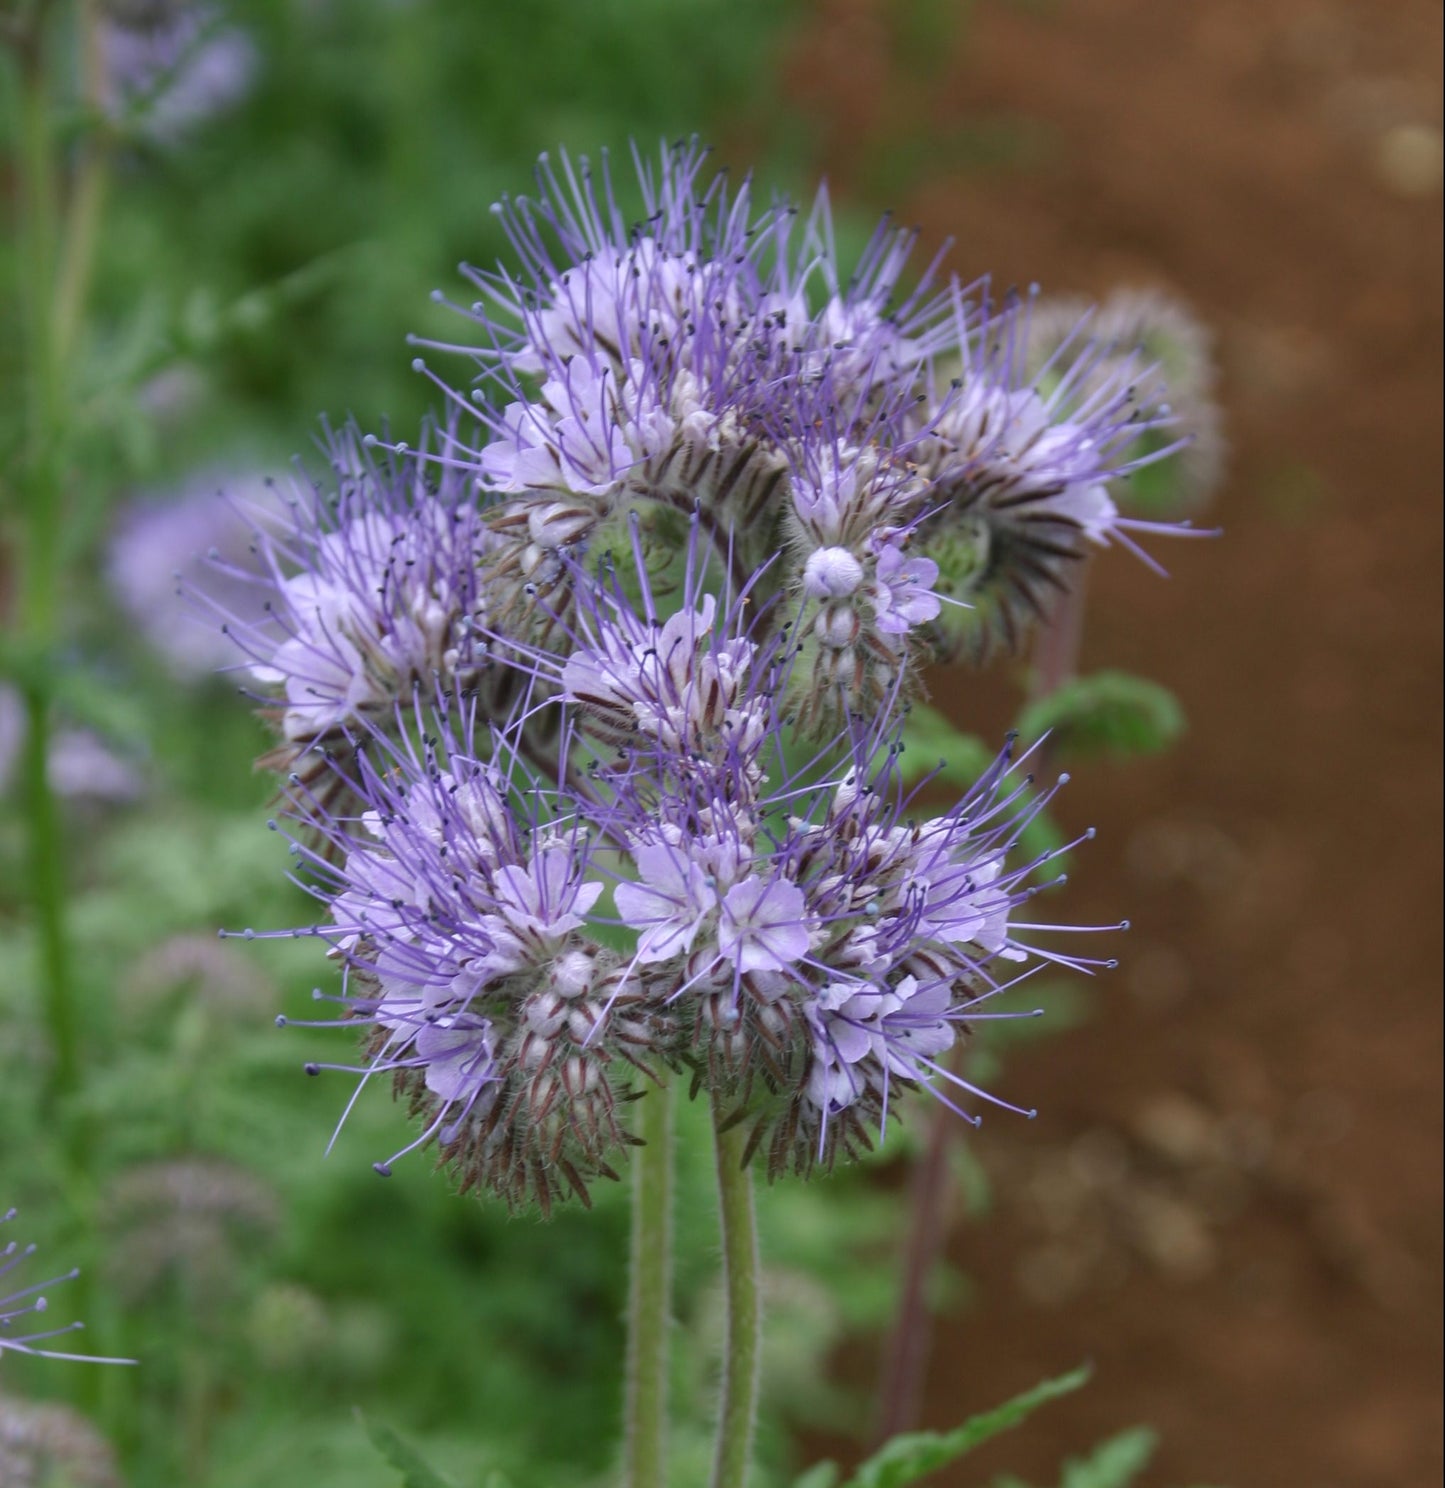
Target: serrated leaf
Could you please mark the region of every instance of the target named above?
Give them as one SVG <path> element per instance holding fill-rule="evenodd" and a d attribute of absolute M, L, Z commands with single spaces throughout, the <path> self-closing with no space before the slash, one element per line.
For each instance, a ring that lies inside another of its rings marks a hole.
<path fill-rule="evenodd" d="M 793 1488 L 834 1488 L 838 1482 L 839 1470 L 836 1464 L 830 1460 L 813 1465 L 795 1481 Z"/>
<path fill-rule="evenodd" d="M 1066 1375 L 1046 1381 L 989 1412 L 974 1417 L 949 1433 L 919 1432 L 895 1437 L 859 1468 L 844 1488 L 903 1488 L 963 1456 L 996 1435 L 1021 1423 L 1040 1406 L 1080 1388 L 1088 1380 L 1091 1370 L 1086 1365 Z"/>
<path fill-rule="evenodd" d="M 428 1464 L 416 1448 L 399 1436 L 392 1428 L 370 1420 L 358 1409 L 357 1416 L 372 1443 L 385 1460 L 402 1474 L 403 1488 L 456 1488 L 453 1484 Z"/>
<path fill-rule="evenodd" d="M 1183 712 L 1174 696 L 1159 684 L 1118 671 L 1105 671 L 1074 679 L 1049 696 L 1030 705 L 1019 718 L 1018 729 L 1029 743 L 1048 734 L 1053 751 L 1060 757 L 1084 757 L 1101 754 L 1130 755 L 1161 751 L 1178 738 L 1186 726 Z"/>
<path fill-rule="evenodd" d="M 1064 1467 L 1060 1488 L 1127 1488 L 1149 1463 L 1157 1445 L 1157 1434 L 1147 1427 L 1135 1427 L 1100 1443 L 1086 1458 L 1069 1460 Z"/>

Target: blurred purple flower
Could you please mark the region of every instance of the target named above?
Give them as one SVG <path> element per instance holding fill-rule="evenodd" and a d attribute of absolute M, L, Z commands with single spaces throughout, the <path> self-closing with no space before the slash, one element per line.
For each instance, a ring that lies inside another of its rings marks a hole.
<path fill-rule="evenodd" d="M 235 645 L 218 631 L 210 613 L 200 613 L 195 602 L 187 603 L 186 592 L 206 598 L 205 610 L 219 609 L 253 626 L 265 621 L 265 605 L 275 595 L 256 545 L 256 516 L 280 516 L 283 502 L 259 474 L 223 477 L 218 473 L 195 476 L 175 495 L 138 498 L 123 506 L 109 546 L 106 569 L 112 592 L 176 679 L 195 683 L 237 662 Z"/>
<path fill-rule="evenodd" d="M 125 6 L 107 18 L 102 31 L 107 86 L 106 108 L 118 119 L 133 120 L 138 131 L 156 143 L 174 146 L 196 127 L 239 104 L 250 91 L 261 61 L 254 42 L 242 29 L 224 24 L 220 10 L 204 4 Z"/>
<path fill-rule="evenodd" d="M 96 734 L 80 728 L 62 727 L 52 733 L 47 763 L 49 781 L 56 794 L 72 800 L 122 803 L 138 799 L 145 792 L 145 780 L 136 766 L 112 750 Z M 0 686 L 0 794 L 9 788 L 23 747 L 27 725 L 24 702 L 16 690 Z"/>

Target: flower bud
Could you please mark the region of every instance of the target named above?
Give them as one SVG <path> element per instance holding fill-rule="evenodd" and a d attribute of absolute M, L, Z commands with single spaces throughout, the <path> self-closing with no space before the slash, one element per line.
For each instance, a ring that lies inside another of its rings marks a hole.
<path fill-rule="evenodd" d="M 808 597 L 816 600 L 843 599 L 855 593 L 863 581 L 864 571 L 858 559 L 846 549 L 839 547 L 829 547 L 816 550 L 808 556 L 803 575 L 803 590 Z"/>

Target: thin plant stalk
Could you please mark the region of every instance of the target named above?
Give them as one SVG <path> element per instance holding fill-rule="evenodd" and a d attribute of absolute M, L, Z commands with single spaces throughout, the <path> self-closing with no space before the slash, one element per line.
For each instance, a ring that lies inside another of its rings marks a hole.
<path fill-rule="evenodd" d="M 915 1169 L 911 1185 L 898 1306 L 885 1348 L 880 1384 L 876 1440 L 881 1442 L 918 1426 L 933 1334 L 933 1320 L 928 1303 L 928 1286 L 946 1245 L 951 1195 L 950 1147 L 962 1124 L 948 1107 L 939 1103 L 931 1115 L 924 1157 Z M 1037 638 L 1030 698 L 1034 701 L 1054 694 L 1075 676 L 1081 647 L 1086 597 L 1087 559 L 1080 561 L 1072 583 Z M 951 1074 L 961 1074 L 966 1047 L 960 1042 L 950 1052 L 946 1065 Z M 1047 755 L 1035 756 L 1041 766 Z"/>
<path fill-rule="evenodd" d="M 53 1058 L 47 1095 L 56 1102 L 72 1093 L 79 1078 L 78 1025 L 68 948 L 60 812 L 48 775 L 51 709 L 51 655 L 57 640 L 59 582 L 62 559 L 65 426 L 65 359 L 57 322 L 55 265 L 60 234 L 55 150 L 50 128 L 44 26 L 36 17 L 34 31 L 17 50 L 20 220 L 19 291 L 21 319 L 25 329 L 27 399 L 25 454 L 17 482 L 24 543 L 18 632 L 21 682 L 25 705 L 24 800 L 33 901 L 38 927 L 44 1018 Z"/>
<path fill-rule="evenodd" d="M 625 1417 L 625 1488 L 667 1488 L 669 1337 L 671 1322 L 674 1092 L 665 1084 L 649 1089 L 639 1104 L 638 1134 L 646 1144 L 634 1156 Z"/>
<path fill-rule="evenodd" d="M 928 1286 L 946 1241 L 951 1194 L 948 1159 L 955 1127 L 961 1124 L 953 1112 L 940 1104 L 931 1114 L 924 1157 L 914 1168 L 909 1190 L 908 1221 L 898 1306 L 894 1326 L 887 1341 L 880 1390 L 877 1430 L 879 1442 L 916 1427 L 932 1342 L 932 1317 L 928 1304 Z M 950 1073 L 958 1074 L 959 1044 L 946 1061 Z"/>
<path fill-rule="evenodd" d="M 716 1164 L 725 1277 L 726 1331 L 722 1387 L 711 1488 L 745 1488 L 750 1473 L 759 1389 L 761 1345 L 761 1303 L 760 1270 L 752 1175 L 743 1163 L 746 1134 L 741 1126 L 726 1127 L 719 1096 L 713 1096 Z"/>
<path fill-rule="evenodd" d="M 92 1212 L 96 1196 L 88 1174 L 91 1145 L 72 1104 L 82 1078 L 81 1020 L 75 985 L 68 922 L 64 821 L 49 773 L 65 565 L 69 556 L 68 513 L 75 428 L 70 398 L 72 365 L 93 274 L 104 198 L 104 145 L 86 141 L 79 179 L 67 197 L 52 120 L 53 29 L 47 6 L 35 6 L 9 32 L 14 76 L 17 217 L 16 294 L 24 347 L 25 431 L 12 485 L 20 561 L 10 661 L 24 703 L 26 732 L 21 767 L 30 892 L 37 933 L 41 1012 L 52 1055 L 44 1099 L 62 1117 L 70 1199 L 77 1213 Z M 78 26 L 85 91 L 93 105 L 103 93 L 103 54 L 99 44 L 97 6 L 85 0 Z M 88 1375 L 82 1388 L 93 1409 L 103 1398 L 99 1375 Z M 81 1310 L 90 1314 L 90 1271 L 77 1282 Z"/>
<path fill-rule="evenodd" d="M 64 257 L 55 292 L 54 322 L 57 353 L 62 362 L 67 361 L 74 348 L 86 305 L 107 193 L 111 145 L 108 126 L 100 122 L 105 92 L 105 56 L 97 0 L 87 0 L 80 8 L 79 42 L 85 102 L 95 119 L 81 145 L 69 206 Z"/>

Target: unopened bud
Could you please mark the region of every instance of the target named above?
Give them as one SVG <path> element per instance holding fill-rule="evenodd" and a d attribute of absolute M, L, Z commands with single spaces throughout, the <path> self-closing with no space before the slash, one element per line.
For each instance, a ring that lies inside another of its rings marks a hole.
<path fill-rule="evenodd" d="M 803 589 L 808 597 L 818 600 L 843 599 L 854 594 L 863 582 L 864 570 L 858 559 L 846 549 L 839 547 L 830 547 L 814 551 L 807 560 L 803 576 Z"/>

